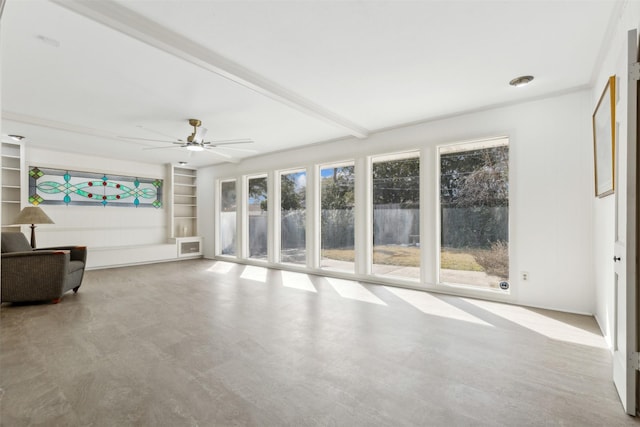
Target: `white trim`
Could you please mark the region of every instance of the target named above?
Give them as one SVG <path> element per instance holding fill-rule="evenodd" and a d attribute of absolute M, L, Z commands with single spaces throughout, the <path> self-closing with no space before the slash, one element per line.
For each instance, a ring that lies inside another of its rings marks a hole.
<path fill-rule="evenodd" d="M 404 151 L 388 154 L 376 154 L 370 156 L 371 163 L 376 163 L 393 161 L 400 160 L 411 159 L 416 157 L 420 158 L 420 152 L 419 148 L 414 150 L 410 150 Z"/>
<path fill-rule="evenodd" d="M 372 254 L 373 218 L 371 202 L 372 202 L 372 174 L 371 161 L 369 157 L 355 159 L 354 165 L 354 173 L 355 177 L 354 188 L 354 270 L 357 275 L 370 275 L 372 270 Z"/>
<path fill-rule="evenodd" d="M 466 151 L 483 149 L 509 145 L 509 138 L 504 136 L 492 138 L 466 141 L 439 145 L 437 146 L 439 155 L 442 154 L 448 154 Z"/>
<path fill-rule="evenodd" d="M 320 249 L 321 241 L 321 202 L 320 169 L 320 165 L 309 165 L 307 168 L 307 192 L 306 196 L 307 216 L 306 226 L 307 228 L 307 240 L 306 244 L 307 250 L 307 268 L 312 270 L 320 268 L 320 259 L 321 253 Z"/>

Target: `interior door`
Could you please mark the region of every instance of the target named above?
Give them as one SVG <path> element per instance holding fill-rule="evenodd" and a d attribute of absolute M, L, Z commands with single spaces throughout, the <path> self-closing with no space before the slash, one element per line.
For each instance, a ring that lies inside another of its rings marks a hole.
<path fill-rule="evenodd" d="M 617 132 L 616 163 L 615 219 L 614 272 L 614 302 L 613 371 L 614 381 L 625 410 L 629 414 L 635 416 L 637 411 L 636 392 L 636 372 L 637 332 L 636 257 L 637 188 L 637 102 L 638 54 L 637 31 L 633 30 L 628 32 L 628 74 L 621 77 L 621 86 L 627 88 L 627 103 L 617 102 L 616 107 L 619 113 L 618 117 L 623 118 L 626 108 L 626 135 Z"/>

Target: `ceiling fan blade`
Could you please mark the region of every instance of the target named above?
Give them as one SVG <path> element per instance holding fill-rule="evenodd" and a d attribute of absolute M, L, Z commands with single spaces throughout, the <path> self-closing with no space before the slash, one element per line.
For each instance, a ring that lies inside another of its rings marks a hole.
<path fill-rule="evenodd" d="M 250 139 L 233 139 L 231 140 L 224 140 L 208 141 L 203 143 L 205 144 L 209 144 L 213 147 L 217 146 L 230 145 L 237 144 L 254 143 L 254 141 Z"/>
<path fill-rule="evenodd" d="M 154 147 L 144 148 L 141 150 L 153 150 L 172 149 L 176 149 L 183 148 L 182 144 L 178 146 L 174 146 L 160 147 Z"/>
<path fill-rule="evenodd" d="M 232 156 L 224 153 L 219 152 L 216 150 L 212 150 L 212 149 L 208 147 L 203 151 L 205 151 L 211 154 L 218 155 L 218 156 L 230 159 L 232 158 Z"/>
<path fill-rule="evenodd" d="M 203 127 L 197 127 L 196 130 L 193 140 L 195 142 L 202 142 L 206 133 L 207 133 L 208 129 Z"/>
<path fill-rule="evenodd" d="M 221 152 L 208 148 L 204 151 L 210 152 L 208 153 L 224 158 L 226 162 L 232 163 L 236 164 L 240 162 L 240 159 L 236 158 Z"/>
<path fill-rule="evenodd" d="M 133 137 L 121 136 L 117 136 L 120 138 L 132 140 L 137 140 L 155 142 L 174 143 L 183 143 L 183 141 L 179 139 L 171 141 L 143 138 Z"/>

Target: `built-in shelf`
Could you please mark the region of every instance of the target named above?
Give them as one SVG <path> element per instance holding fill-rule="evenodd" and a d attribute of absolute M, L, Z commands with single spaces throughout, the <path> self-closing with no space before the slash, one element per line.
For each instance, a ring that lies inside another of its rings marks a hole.
<path fill-rule="evenodd" d="M 5 141 L 1 141 L 0 156 L 2 179 L 1 191 L 2 221 L 1 227 L 3 231 L 20 231 L 20 226 L 12 225 L 12 222 L 20 211 L 22 202 L 25 198 L 22 193 L 26 193 L 26 183 L 22 182 L 26 175 L 23 172 L 25 168 L 24 153 L 24 147 L 22 143 L 17 141 L 13 142 Z"/>
<path fill-rule="evenodd" d="M 181 238 L 197 237 L 197 170 L 188 168 L 168 165 L 168 174 L 170 178 L 169 189 L 171 199 L 169 204 L 170 214 L 169 236 L 174 239 Z"/>
<path fill-rule="evenodd" d="M 170 201 L 169 206 L 170 211 L 169 220 L 169 231 L 170 241 L 175 242 L 177 249 L 177 256 L 180 258 L 190 258 L 202 256 L 202 238 L 197 235 L 197 170 L 169 165 L 168 164 L 169 188 Z"/>

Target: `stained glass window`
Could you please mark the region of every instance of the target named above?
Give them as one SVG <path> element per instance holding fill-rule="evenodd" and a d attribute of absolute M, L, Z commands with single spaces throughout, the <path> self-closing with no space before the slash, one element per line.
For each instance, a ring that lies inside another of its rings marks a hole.
<path fill-rule="evenodd" d="M 35 206 L 42 204 L 61 205 L 90 205 L 162 208 L 162 191 L 163 179 L 158 179 L 111 175 L 99 173 L 84 172 L 37 167 L 29 167 L 29 203 Z"/>

